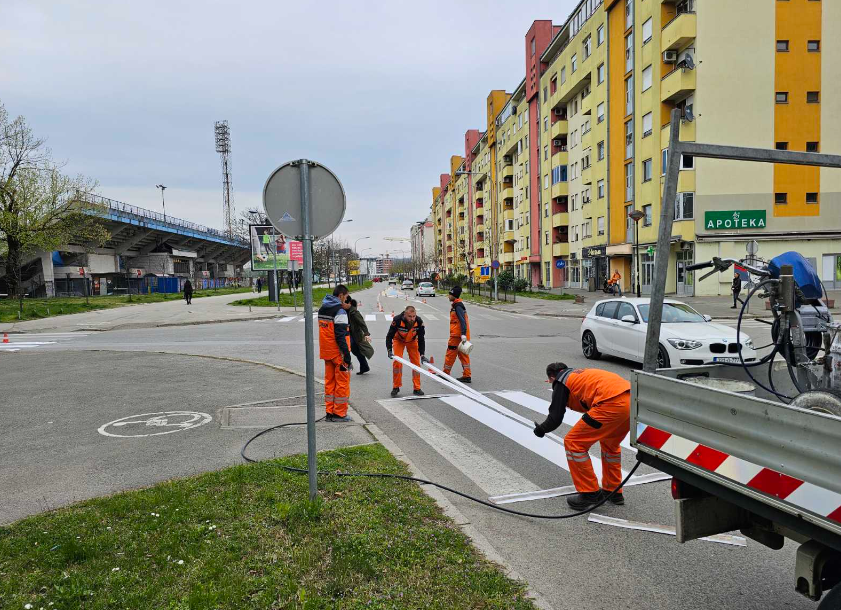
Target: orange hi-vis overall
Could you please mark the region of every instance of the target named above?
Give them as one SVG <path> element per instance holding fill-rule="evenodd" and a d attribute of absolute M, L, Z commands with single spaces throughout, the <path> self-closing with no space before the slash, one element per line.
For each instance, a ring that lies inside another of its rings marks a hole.
<path fill-rule="evenodd" d="M 630 422 L 630 383 L 619 375 L 599 369 L 567 369 L 560 374 L 558 380 L 565 385 L 569 392 L 567 407 L 585 414 L 564 437 L 564 444 L 571 475 L 576 489 L 579 493 L 596 492 L 600 488 L 590 460 L 589 449 L 596 442 L 600 442 L 602 463 L 602 488 L 609 491 L 616 489 L 622 482 L 620 443 L 629 432 Z"/>
<path fill-rule="evenodd" d="M 460 299 L 455 299 L 451 304 L 450 319 L 450 330 L 443 370 L 444 373 L 449 374 L 454 364 L 457 356 L 462 366 L 464 377 L 471 377 L 471 369 L 469 356 L 458 351 L 458 347 L 461 342 L 461 336 L 465 335 L 469 341 L 470 333 L 469 321 L 463 301 Z"/>
<path fill-rule="evenodd" d="M 350 373 L 349 369 L 350 355 L 349 321 L 346 311 L 341 307 L 338 298 L 328 295 L 324 300 L 318 312 L 319 336 L 319 357 L 325 362 L 325 401 L 326 413 L 342 417 L 347 415 L 350 391 Z"/>
<path fill-rule="evenodd" d="M 408 352 L 410 362 L 419 367 L 421 363 L 421 357 L 425 352 L 425 327 L 421 318 L 417 316 L 411 326 L 406 320 L 402 312 L 394 317 L 386 338 L 386 349 L 392 349 L 396 356 L 403 357 L 404 349 Z M 393 360 L 393 388 L 400 388 L 402 384 L 402 363 Z M 413 370 L 412 375 L 413 386 L 416 391 L 421 389 L 420 373 Z"/>

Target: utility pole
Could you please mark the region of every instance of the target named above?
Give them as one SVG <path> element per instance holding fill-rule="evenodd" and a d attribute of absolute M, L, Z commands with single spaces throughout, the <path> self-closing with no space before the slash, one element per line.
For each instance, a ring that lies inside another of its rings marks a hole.
<path fill-rule="evenodd" d="M 165 200 L 164 193 L 167 187 L 161 184 L 159 184 L 155 186 L 161 190 L 162 200 L 163 214 L 164 222 L 166 222 Z"/>

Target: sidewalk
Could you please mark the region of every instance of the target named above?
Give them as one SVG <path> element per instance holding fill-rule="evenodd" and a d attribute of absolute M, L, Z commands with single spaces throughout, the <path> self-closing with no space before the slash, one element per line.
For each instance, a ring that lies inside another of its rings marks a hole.
<path fill-rule="evenodd" d="M 516 303 L 501 302 L 490 305 L 479 305 L 502 311 L 531 315 L 558 317 L 583 318 L 596 301 L 612 297 L 602 291 L 593 292 L 577 289 L 563 289 L 564 293 L 583 297 L 584 303 L 576 303 L 571 300 L 549 300 L 517 296 Z M 688 304 L 703 314 L 707 314 L 716 319 L 737 319 L 740 309 L 732 309 L 732 296 L 679 297 L 675 295 L 666 295 L 666 299 L 671 298 Z M 771 314 L 764 309 L 764 302 L 755 296 L 750 302 L 750 310 L 745 312 L 745 317 L 765 317 Z M 841 291 L 828 291 L 829 298 L 835 300 L 835 307 L 831 310 L 834 316 L 841 316 Z M 559 294 L 562 290 L 552 290 L 551 293 Z M 631 293 L 624 293 L 629 297 L 636 296 Z"/>
<path fill-rule="evenodd" d="M 284 307 L 280 309 L 265 307 L 254 307 L 251 312 L 247 306 L 230 306 L 230 302 L 251 297 L 250 293 L 236 293 L 216 297 L 212 296 L 195 299 L 191 305 L 187 305 L 183 300 L 123 306 L 115 308 L 14 323 L 0 323 L 0 332 L 62 332 L 160 327 L 273 318 L 294 312 L 293 307 Z M 302 311 L 303 303 L 298 308 L 298 313 Z"/>

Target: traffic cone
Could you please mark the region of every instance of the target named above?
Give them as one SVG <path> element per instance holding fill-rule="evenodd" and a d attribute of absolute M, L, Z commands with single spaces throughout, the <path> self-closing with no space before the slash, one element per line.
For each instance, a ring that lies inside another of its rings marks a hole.
<path fill-rule="evenodd" d="M 3 333 L 3 341 L 2 341 L 4 344 L 9 343 L 8 335 L 7 333 Z"/>

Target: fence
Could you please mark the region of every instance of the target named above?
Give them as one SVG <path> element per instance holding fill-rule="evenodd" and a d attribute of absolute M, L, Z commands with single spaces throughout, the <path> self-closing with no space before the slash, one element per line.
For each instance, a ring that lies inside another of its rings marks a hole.
<path fill-rule="evenodd" d="M 489 299 L 493 299 L 493 292 L 494 288 L 492 280 L 484 283 L 479 283 L 469 282 L 464 288 L 473 296 L 485 297 Z M 516 302 L 516 292 L 508 290 L 508 285 L 504 286 L 498 286 L 497 293 L 497 300 L 508 302 Z"/>

